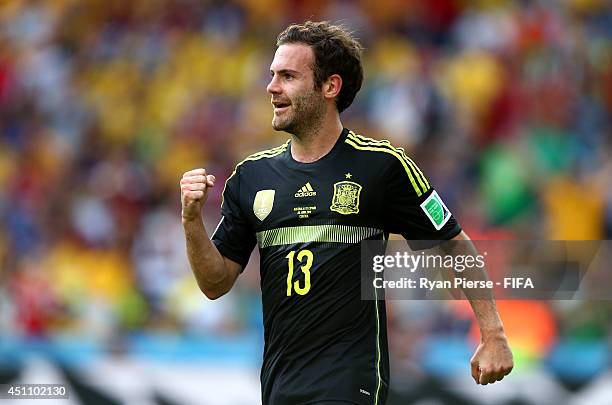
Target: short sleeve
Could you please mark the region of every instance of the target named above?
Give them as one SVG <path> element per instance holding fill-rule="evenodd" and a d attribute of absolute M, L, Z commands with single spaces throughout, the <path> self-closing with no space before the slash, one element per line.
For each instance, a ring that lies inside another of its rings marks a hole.
<path fill-rule="evenodd" d="M 431 243 L 418 243 L 414 241 L 438 241 L 451 239 L 461 232 L 461 228 L 437 192 L 429 183 L 425 176 L 412 160 L 402 153 L 392 164 L 387 175 L 387 182 L 385 194 L 385 230 L 390 233 L 401 234 L 413 249 L 421 249 L 431 247 Z"/>
<path fill-rule="evenodd" d="M 250 255 L 256 244 L 256 238 L 251 226 L 241 208 L 239 199 L 240 193 L 240 166 L 238 166 L 232 175 L 226 182 L 223 194 L 223 200 L 221 208 L 222 217 L 218 225 L 211 238 L 212 241 L 222 255 L 240 264 L 244 270 L 248 262 Z"/>

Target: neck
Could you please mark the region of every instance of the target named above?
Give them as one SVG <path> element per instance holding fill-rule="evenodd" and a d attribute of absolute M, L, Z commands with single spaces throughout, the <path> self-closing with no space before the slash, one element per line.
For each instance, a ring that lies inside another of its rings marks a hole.
<path fill-rule="evenodd" d="M 325 120 L 318 126 L 311 127 L 306 131 L 301 132 L 297 135 L 292 135 L 291 150 L 292 157 L 299 162 L 306 163 L 310 163 L 318 160 L 330 152 L 341 134 L 343 127 L 338 115 L 335 113 L 333 119 Z"/>

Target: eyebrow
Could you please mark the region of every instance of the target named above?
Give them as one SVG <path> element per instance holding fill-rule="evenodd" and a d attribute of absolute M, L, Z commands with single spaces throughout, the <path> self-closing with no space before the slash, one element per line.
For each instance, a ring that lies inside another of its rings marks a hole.
<path fill-rule="evenodd" d="M 282 69 L 275 72 L 274 71 L 273 69 L 270 69 L 270 73 L 279 74 L 283 74 L 288 73 L 296 75 L 296 74 L 298 75 L 301 73 L 297 71 L 290 69 Z"/>

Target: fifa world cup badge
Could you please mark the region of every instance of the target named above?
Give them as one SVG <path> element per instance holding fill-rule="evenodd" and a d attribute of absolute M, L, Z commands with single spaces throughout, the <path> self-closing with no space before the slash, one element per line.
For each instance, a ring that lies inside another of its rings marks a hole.
<path fill-rule="evenodd" d="M 273 204 L 274 202 L 275 190 L 261 190 L 256 193 L 253 205 L 253 211 L 256 217 L 262 222 L 269 214 L 272 210 Z"/>
<path fill-rule="evenodd" d="M 330 209 L 344 215 L 359 213 L 359 199 L 362 186 L 352 181 L 341 181 L 334 184 L 334 192 Z"/>

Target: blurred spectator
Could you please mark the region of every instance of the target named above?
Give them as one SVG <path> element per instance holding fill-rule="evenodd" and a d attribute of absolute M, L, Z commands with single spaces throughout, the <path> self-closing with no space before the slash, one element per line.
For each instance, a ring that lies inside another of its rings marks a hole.
<path fill-rule="evenodd" d="M 517 238 L 598 239 L 612 236 L 611 132 L 612 90 L 612 13 L 606 0 L 522 1 L 486 0 L 473 1 L 441 0 L 282 1 L 274 0 L 193 1 L 21 0 L 1 3 L 0 16 L 0 334 L 39 337 L 72 334 L 108 341 L 131 332 L 212 333 L 238 334 L 260 328 L 257 253 L 231 295 L 211 304 L 198 290 L 187 263 L 180 223 L 178 181 L 182 172 L 201 165 L 218 177 L 204 213 L 207 227 L 214 230 L 224 181 L 244 155 L 279 144 L 287 138 L 270 129 L 271 112 L 265 88 L 276 35 L 287 23 L 307 18 L 340 20 L 354 29 L 365 44 L 366 83 L 352 108 L 345 113 L 345 125 L 405 147 L 447 198 L 451 209 L 473 235 L 512 235 Z M 609 303 L 600 303 L 597 313 L 586 303 L 575 303 L 570 309 L 546 303 L 515 303 L 502 306 L 514 347 L 530 359 L 546 356 L 546 347 L 571 335 L 610 342 Z M 390 302 L 390 340 L 397 356 L 396 367 L 411 375 L 432 371 L 419 365 L 419 350 L 437 335 L 466 338 L 473 320 L 452 302 L 431 305 Z M 521 331 L 525 312 L 539 328 Z"/>

